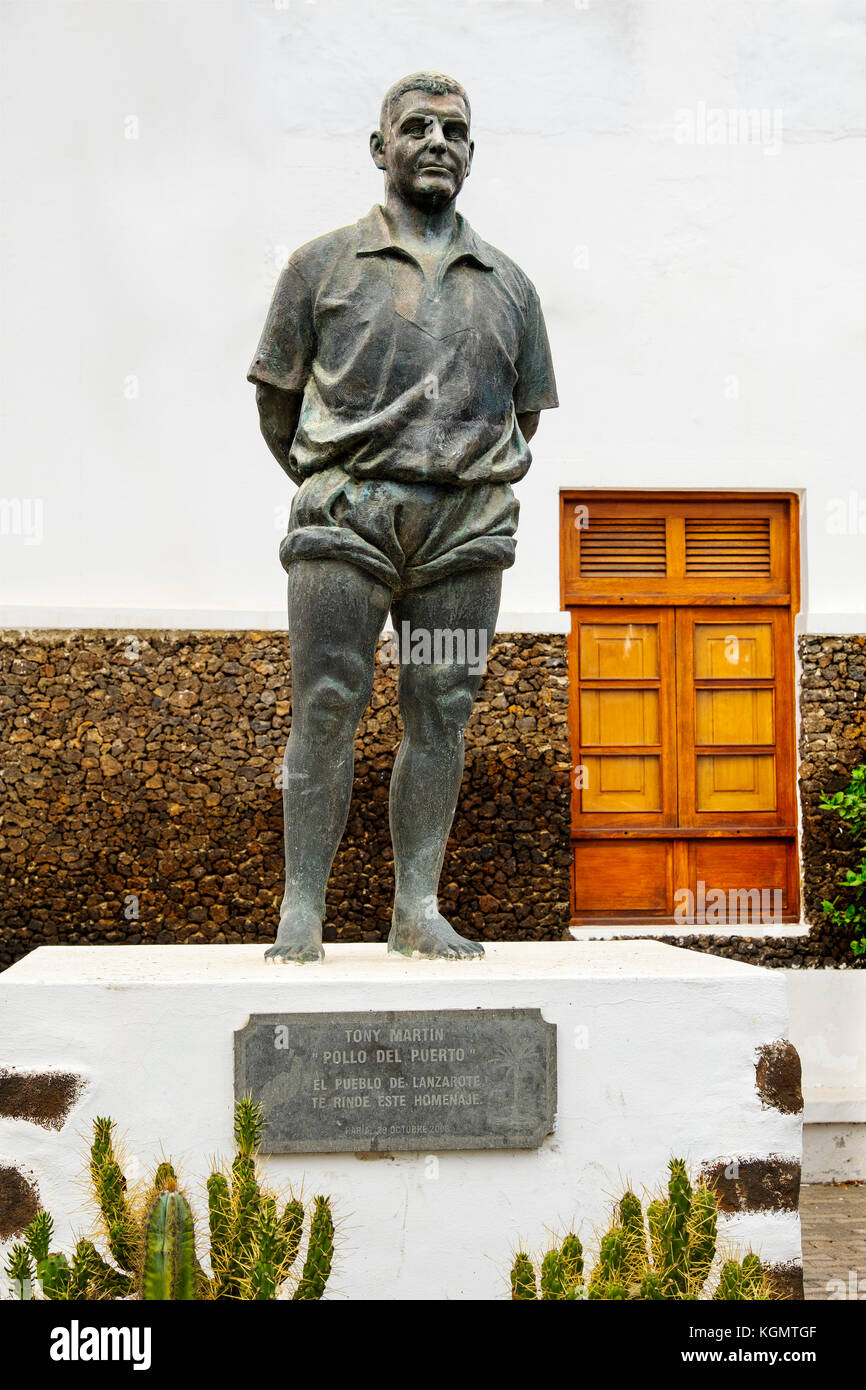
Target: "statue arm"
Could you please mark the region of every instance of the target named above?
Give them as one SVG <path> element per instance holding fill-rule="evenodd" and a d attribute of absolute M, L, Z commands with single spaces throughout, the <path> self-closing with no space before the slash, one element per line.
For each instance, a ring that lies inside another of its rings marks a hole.
<path fill-rule="evenodd" d="M 518 426 L 524 438 L 528 443 L 536 433 L 540 417 L 540 411 L 531 411 L 533 412 L 517 413 L 517 420 Z"/>
<path fill-rule="evenodd" d="M 303 398 L 303 392 L 286 390 L 269 384 L 259 383 L 256 387 L 256 398 L 261 432 L 271 452 L 292 481 L 299 484 L 302 480 L 294 471 L 290 462 L 291 447 L 298 424 Z"/>

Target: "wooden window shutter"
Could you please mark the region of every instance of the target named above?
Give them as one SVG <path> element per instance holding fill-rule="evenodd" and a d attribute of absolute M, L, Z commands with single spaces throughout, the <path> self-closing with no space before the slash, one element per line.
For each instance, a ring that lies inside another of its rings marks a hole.
<path fill-rule="evenodd" d="M 656 604 L 699 603 L 788 604 L 796 601 L 796 497 L 730 499 L 723 494 L 688 498 L 683 494 L 633 494 L 567 491 L 562 493 L 562 607 L 592 603 Z"/>

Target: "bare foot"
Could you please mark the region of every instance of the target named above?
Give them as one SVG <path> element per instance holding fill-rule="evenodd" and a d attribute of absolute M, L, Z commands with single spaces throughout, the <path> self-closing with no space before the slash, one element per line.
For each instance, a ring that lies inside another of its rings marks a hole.
<path fill-rule="evenodd" d="M 435 895 L 400 907 L 395 904 L 388 944 L 388 952 L 418 958 L 479 959 L 485 954 L 481 943 L 468 940 L 460 936 L 439 912 Z"/>
<path fill-rule="evenodd" d="M 324 958 L 322 943 L 322 917 L 313 911 L 285 908 L 282 912 L 276 941 L 265 953 L 265 960 L 275 964 L 288 963 L 302 963 L 321 962 Z"/>

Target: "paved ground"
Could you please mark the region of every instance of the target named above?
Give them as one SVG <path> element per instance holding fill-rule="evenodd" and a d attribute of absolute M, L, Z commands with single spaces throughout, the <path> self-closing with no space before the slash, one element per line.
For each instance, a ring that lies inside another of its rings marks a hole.
<path fill-rule="evenodd" d="M 800 1200 L 803 1246 L 804 1286 L 806 1299 L 857 1298 L 866 1299 L 866 1184 L 843 1186 L 809 1184 L 802 1187 Z"/>

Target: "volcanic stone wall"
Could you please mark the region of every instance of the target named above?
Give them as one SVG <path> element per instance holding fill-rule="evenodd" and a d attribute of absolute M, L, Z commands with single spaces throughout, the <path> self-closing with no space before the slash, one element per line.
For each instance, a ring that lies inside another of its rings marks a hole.
<path fill-rule="evenodd" d="M 804 884 L 804 916 L 813 926 L 812 936 L 826 957 L 851 961 L 848 936 L 826 922 L 821 906 L 824 898 L 847 900 L 840 883 L 847 868 L 854 868 L 861 856 L 843 823 L 832 813 L 820 809 L 821 793 L 838 791 L 847 785 L 853 768 L 866 762 L 866 635 L 831 636 L 806 635 L 800 639 L 801 685 L 800 783 L 803 824 L 801 849 Z"/>
<path fill-rule="evenodd" d="M 290 725 L 291 685 L 288 639 L 275 633 L 60 631 L 0 632 L 0 967 L 39 945 L 82 942 L 268 941 L 274 938 L 282 886 L 281 756 Z M 465 777 L 441 882 L 442 906 L 460 932 L 479 939 L 560 939 L 567 931 L 569 911 L 569 766 L 566 642 L 564 636 L 516 635 L 497 638 L 468 729 Z M 355 786 L 347 829 L 329 886 L 326 940 L 380 940 L 387 936 L 393 887 L 393 862 L 388 825 L 388 789 L 394 753 L 402 733 L 396 699 L 396 668 L 377 661 L 374 692 L 357 736 Z"/>

